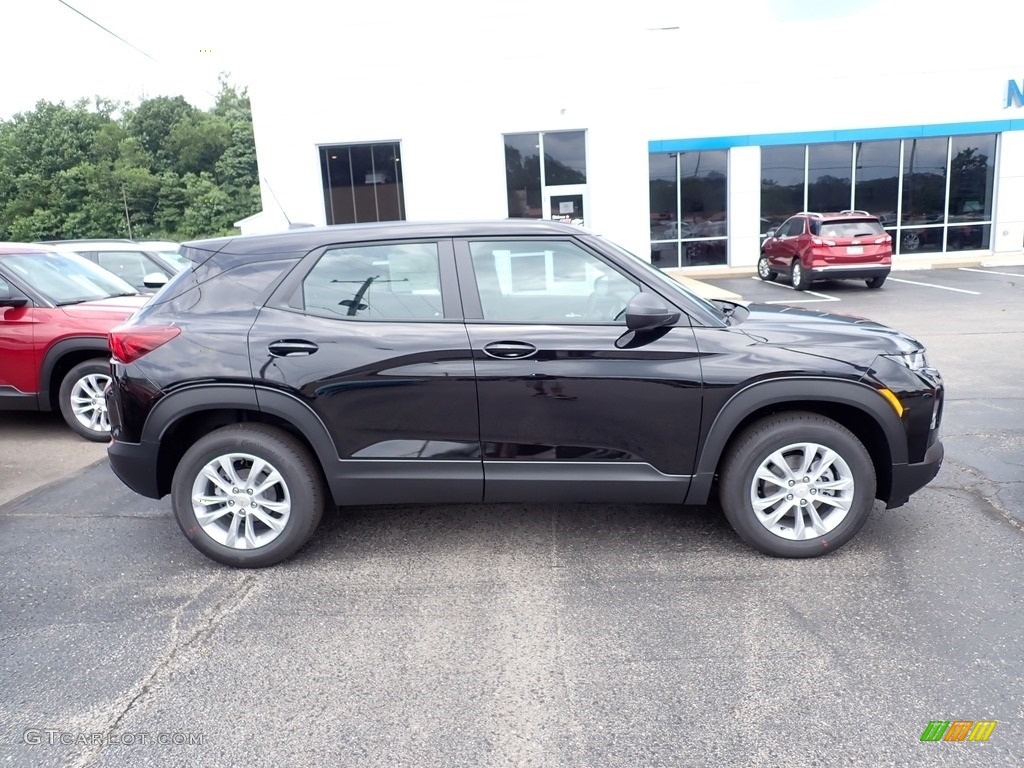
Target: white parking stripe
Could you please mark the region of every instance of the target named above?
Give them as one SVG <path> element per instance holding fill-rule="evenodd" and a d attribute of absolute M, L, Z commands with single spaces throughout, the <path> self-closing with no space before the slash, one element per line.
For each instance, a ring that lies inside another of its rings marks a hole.
<path fill-rule="evenodd" d="M 980 292 L 963 289 L 955 288 L 927 283 L 894 278 L 890 276 L 888 279 L 891 282 L 896 282 L 934 288 L 951 291 L 974 295 L 981 295 Z"/>
<path fill-rule="evenodd" d="M 992 270 L 985 269 L 963 268 L 957 268 L 962 271 L 968 271 L 986 274 L 992 274 L 1010 276 L 1024 278 L 1024 274 L 1014 273 L 1010 273 Z"/>
<path fill-rule="evenodd" d="M 842 300 L 839 298 L 808 290 L 806 290 L 801 293 L 819 297 L 815 299 L 801 299 L 758 302 L 765 304 L 791 304 L 804 303 L 837 302 Z M 789 285 L 772 281 L 763 281 L 756 275 L 751 278 L 764 284 L 795 291 L 796 289 Z"/>

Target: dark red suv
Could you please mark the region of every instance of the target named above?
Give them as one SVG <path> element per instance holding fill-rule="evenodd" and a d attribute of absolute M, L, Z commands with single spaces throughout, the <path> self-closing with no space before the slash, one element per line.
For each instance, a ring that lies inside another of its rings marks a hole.
<path fill-rule="evenodd" d="M 77 255 L 38 244 L 0 243 L 0 410 L 32 410 L 49 411 L 58 406 L 67 423 L 82 436 L 95 441 L 109 441 L 109 421 L 103 393 L 110 380 L 108 330 L 129 317 L 146 302 L 128 283 Z"/>
<path fill-rule="evenodd" d="M 776 230 L 770 231 L 762 244 L 757 273 L 764 280 L 775 280 L 780 273 L 787 274 L 793 287 L 804 291 L 815 280 L 848 279 L 863 279 L 869 288 L 876 289 L 882 286 L 891 271 L 892 242 L 878 218 L 864 211 L 845 210 L 837 213 L 802 213 L 792 216 Z"/>

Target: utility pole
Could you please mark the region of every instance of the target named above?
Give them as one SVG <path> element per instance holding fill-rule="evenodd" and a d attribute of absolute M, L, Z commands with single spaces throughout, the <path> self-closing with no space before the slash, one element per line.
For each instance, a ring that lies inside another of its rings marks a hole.
<path fill-rule="evenodd" d="M 132 231 L 129 212 L 126 196 L 125 188 L 122 185 L 122 192 L 124 204 L 125 214 L 127 225 L 129 239 L 133 239 Z"/>

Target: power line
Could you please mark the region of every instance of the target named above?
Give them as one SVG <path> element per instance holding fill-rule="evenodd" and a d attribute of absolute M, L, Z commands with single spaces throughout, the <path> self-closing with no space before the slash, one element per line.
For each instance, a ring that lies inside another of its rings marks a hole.
<path fill-rule="evenodd" d="M 159 63 L 155 58 L 90 17 L 72 6 L 64 0 L 58 0 L 58 2 L 81 16 L 88 21 L 114 37 L 153 61 Z"/>

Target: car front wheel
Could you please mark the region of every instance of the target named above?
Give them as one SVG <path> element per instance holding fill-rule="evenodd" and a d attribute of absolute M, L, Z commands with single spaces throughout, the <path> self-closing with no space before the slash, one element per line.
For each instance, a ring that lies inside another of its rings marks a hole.
<path fill-rule="evenodd" d="M 816 414 L 793 412 L 768 417 L 753 424 L 735 440 L 725 455 L 720 475 L 720 500 L 727 519 L 739 536 L 748 544 L 763 553 L 779 557 L 798 558 L 820 556 L 838 548 L 850 540 L 864 524 L 872 508 L 876 490 L 875 470 L 868 452 L 856 436 L 837 422 Z"/>
<path fill-rule="evenodd" d="M 765 281 L 771 281 L 775 280 L 777 276 L 777 272 L 771 268 L 767 255 L 762 253 L 758 261 L 757 266 L 758 276 Z"/>
<path fill-rule="evenodd" d="M 181 530 L 199 551 L 218 562 L 235 567 L 255 568 L 273 565 L 290 557 L 309 540 L 322 516 L 326 497 L 324 483 L 317 463 L 305 445 L 284 430 L 260 424 L 239 424 L 218 429 L 197 440 L 184 455 L 176 468 L 172 483 L 172 507 Z"/>
<path fill-rule="evenodd" d="M 58 395 L 58 401 L 62 416 L 68 425 L 81 436 L 96 442 L 108 442 L 110 438 L 110 425 L 104 392 L 111 380 L 109 364 L 103 360 L 88 360 L 75 366 L 67 373 L 62 381 Z"/>

